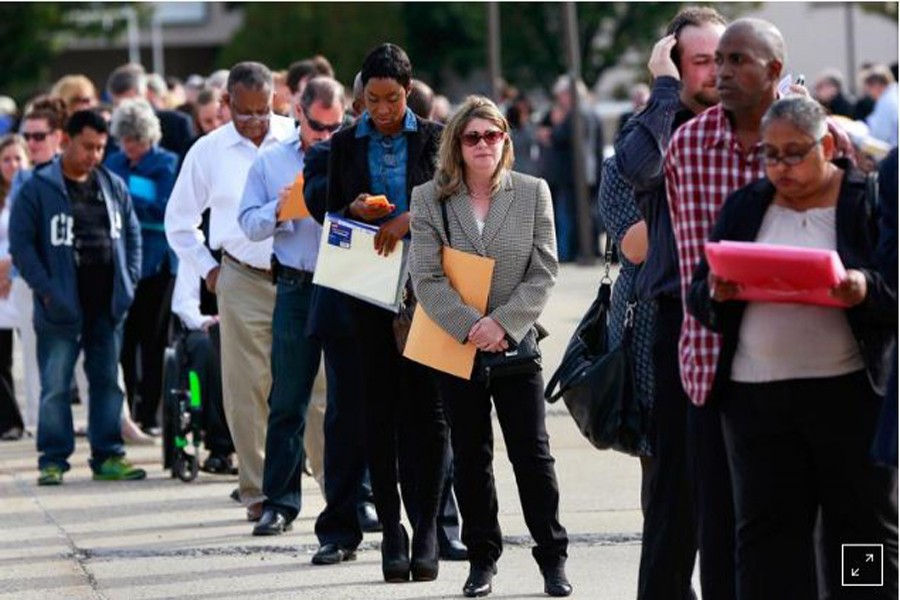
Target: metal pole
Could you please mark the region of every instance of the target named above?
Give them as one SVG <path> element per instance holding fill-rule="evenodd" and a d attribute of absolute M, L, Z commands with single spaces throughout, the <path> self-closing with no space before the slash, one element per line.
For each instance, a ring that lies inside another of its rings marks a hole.
<path fill-rule="evenodd" d="M 572 102 L 571 115 L 573 162 L 573 171 L 575 186 L 575 196 L 579 254 L 578 261 L 579 265 L 590 265 L 595 262 L 593 238 L 593 221 L 589 205 L 585 168 L 586 166 L 585 153 L 594 150 L 585 148 L 584 139 L 585 121 L 581 111 L 581 100 L 577 84 L 580 80 L 581 70 L 581 61 L 578 37 L 576 6 L 574 2 L 563 2 L 563 15 L 564 33 Z"/>
<path fill-rule="evenodd" d="M 490 89 L 493 100 L 499 102 L 501 92 L 499 82 L 501 74 L 500 28 L 500 11 L 498 2 L 487 2 L 488 31 L 488 75 L 490 79 Z"/>
<path fill-rule="evenodd" d="M 141 64 L 139 41 L 139 35 L 137 15 L 136 11 L 132 8 L 123 8 L 122 13 L 127 21 L 129 48 L 129 62 L 137 64 Z"/>
<path fill-rule="evenodd" d="M 154 12 L 151 24 L 151 36 L 153 67 L 154 72 L 164 77 L 165 75 L 164 52 L 164 48 L 162 32 L 162 25 L 158 10 Z"/>
<path fill-rule="evenodd" d="M 847 44 L 847 69 L 849 89 L 850 93 L 855 96 L 857 92 L 857 81 L 856 66 L 854 8 L 853 3 L 847 1 L 844 5 L 845 13 L 846 42 Z"/>

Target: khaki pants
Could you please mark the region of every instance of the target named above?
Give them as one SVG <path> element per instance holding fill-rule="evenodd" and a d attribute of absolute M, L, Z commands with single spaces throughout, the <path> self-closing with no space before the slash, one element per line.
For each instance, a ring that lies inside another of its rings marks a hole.
<path fill-rule="evenodd" d="M 268 415 L 268 397 L 271 386 L 271 371 L 272 321 L 275 299 L 275 287 L 267 276 L 236 263 L 226 256 L 223 260 L 217 284 L 217 291 L 221 337 L 221 356 L 224 411 L 239 459 L 239 485 L 242 503 L 246 506 L 260 502 L 264 499 L 262 488 L 265 444 Z"/>

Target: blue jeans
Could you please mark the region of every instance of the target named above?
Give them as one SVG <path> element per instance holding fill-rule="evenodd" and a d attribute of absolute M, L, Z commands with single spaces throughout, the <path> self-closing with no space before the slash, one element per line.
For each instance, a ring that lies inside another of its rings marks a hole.
<path fill-rule="evenodd" d="M 301 508 L 301 478 L 304 457 L 303 444 L 306 416 L 312 388 L 320 364 L 321 344 L 317 339 L 306 336 L 305 332 L 310 306 L 312 283 L 287 274 L 280 274 L 278 278 L 274 312 L 271 360 L 272 372 L 272 386 L 269 397 L 269 413 L 266 437 L 266 447 L 263 480 L 264 506 L 282 512 L 289 521 L 295 519 Z"/>
<path fill-rule="evenodd" d="M 118 382 L 118 365 L 122 342 L 123 322 L 114 322 L 108 314 L 84 316 L 81 335 L 62 335 L 37 331 L 37 357 L 39 366 L 41 386 L 37 443 L 40 470 L 52 465 L 67 471 L 70 467 L 68 460 L 75 447 L 71 403 L 73 371 L 79 351 L 83 349 L 85 356 L 85 370 L 89 384 L 88 435 L 91 448 L 91 468 L 96 470 L 102 462 L 111 457 L 124 456 L 124 447 L 120 429 L 123 394 Z"/>
<path fill-rule="evenodd" d="M 556 230 L 558 258 L 560 262 L 570 262 L 576 260 L 578 253 L 578 231 L 575 190 L 566 186 L 558 186 L 554 191 L 553 197 L 555 226 Z"/>

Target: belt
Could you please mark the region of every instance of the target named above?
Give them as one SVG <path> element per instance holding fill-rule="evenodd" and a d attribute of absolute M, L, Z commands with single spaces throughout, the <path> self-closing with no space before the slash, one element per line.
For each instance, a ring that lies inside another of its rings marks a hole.
<path fill-rule="evenodd" d="M 312 281 L 314 274 L 311 272 L 297 269 L 279 263 L 273 254 L 272 261 L 272 270 L 275 278 L 285 278 L 301 284 L 307 283 Z"/>
<path fill-rule="evenodd" d="M 223 249 L 223 255 L 229 259 L 233 262 L 241 266 L 254 272 L 265 276 L 271 279 L 272 273 L 271 269 L 265 269 L 253 266 L 238 259 L 232 255 L 227 251 Z"/>

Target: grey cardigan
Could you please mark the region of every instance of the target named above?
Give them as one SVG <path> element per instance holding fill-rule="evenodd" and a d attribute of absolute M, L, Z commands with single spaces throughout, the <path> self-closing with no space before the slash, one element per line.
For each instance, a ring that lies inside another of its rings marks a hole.
<path fill-rule="evenodd" d="M 558 266 L 551 197 L 548 185 L 544 180 L 512 171 L 503 177 L 500 188 L 492 198 L 482 235 L 480 235 L 465 190 L 446 200 L 452 248 L 495 259 L 495 264 L 488 303 L 488 313 L 517 344 L 535 323 L 545 307 L 558 272 Z M 448 243 L 434 181 L 432 181 L 414 188 L 411 201 L 411 244 L 409 260 L 410 274 L 418 301 L 431 318 L 457 340 L 464 342 L 472 326 L 484 315 L 464 304 L 445 276 L 441 261 L 442 247 Z"/>

